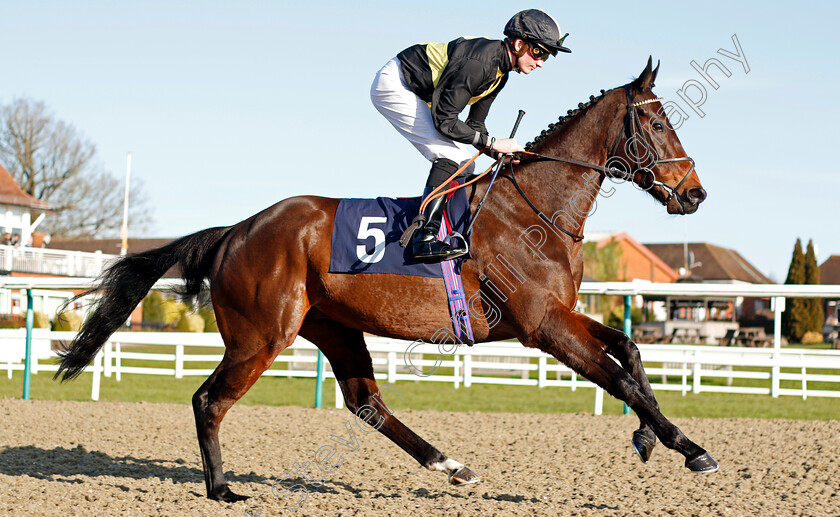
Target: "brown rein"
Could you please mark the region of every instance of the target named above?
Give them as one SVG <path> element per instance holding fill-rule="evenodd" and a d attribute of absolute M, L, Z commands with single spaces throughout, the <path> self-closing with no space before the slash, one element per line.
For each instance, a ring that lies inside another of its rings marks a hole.
<path fill-rule="evenodd" d="M 694 161 L 689 157 L 668 158 L 662 159 L 657 156 L 653 156 L 648 166 L 643 166 L 637 156 L 639 152 L 634 152 L 636 169 L 631 172 L 583 161 L 555 156 L 544 155 L 528 151 L 522 151 L 514 154 L 533 156 L 534 161 L 550 161 L 561 162 L 592 169 L 611 177 L 628 177 L 632 181 L 636 174 L 643 174 L 639 184 L 645 183 L 654 186 L 659 186 L 668 192 L 668 199 L 661 204 L 667 205 L 694 170 Z M 447 186 L 474 162 L 484 151 L 479 151 L 475 155 L 435 189 L 423 200 L 419 209 L 421 215 L 430 202 L 434 199 L 451 193 L 474 183 L 489 173 L 507 156 L 513 156 L 513 154 L 502 155 L 497 159 L 484 171 L 465 183 L 443 190 Z M 692 164 L 690 170 L 681 178 L 676 187 L 671 187 L 660 181 L 656 180 L 652 168 L 661 163 L 671 163 L 679 161 L 688 161 Z M 633 108 L 643 103 L 649 103 L 656 99 L 635 103 L 628 84 L 625 88 L 627 99 L 627 115 L 625 119 L 625 134 L 629 125 L 635 151 L 637 151 L 635 137 L 636 133 L 645 134 Z M 571 232 L 555 224 L 530 201 L 518 184 L 513 173 L 513 165 L 509 164 L 511 179 L 517 190 L 533 211 L 543 220 L 569 236 L 576 242 L 581 241 L 584 237 Z M 614 154 L 621 140 L 621 135 L 615 143 L 611 154 Z M 647 139 L 643 138 L 643 142 L 648 146 Z M 524 113 L 520 111 L 520 118 Z M 518 119 L 514 131 L 519 123 Z M 473 217 L 477 217 L 478 211 Z"/>

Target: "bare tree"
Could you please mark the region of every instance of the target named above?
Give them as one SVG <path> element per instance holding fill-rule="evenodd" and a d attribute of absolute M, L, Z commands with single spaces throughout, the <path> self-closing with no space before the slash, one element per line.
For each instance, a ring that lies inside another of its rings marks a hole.
<path fill-rule="evenodd" d="M 25 192 L 36 198 L 48 202 L 53 210 L 48 213 L 42 228 L 53 236 L 62 238 L 115 236 L 118 232 L 122 221 L 123 185 L 95 161 L 96 147 L 80 135 L 73 126 L 56 119 L 46 109 L 43 103 L 24 99 L 17 99 L 8 105 L 0 107 L 0 161 Z M 135 182 L 131 189 L 130 217 L 133 229 L 143 229 L 152 223 L 141 183 Z"/>
<path fill-rule="evenodd" d="M 124 194 L 124 184 L 103 170 L 99 169 L 84 175 L 77 175 L 64 182 L 61 188 L 55 191 L 48 202 L 54 210 L 48 214 L 42 226 L 45 232 L 58 239 L 79 238 L 113 237 L 119 235 L 122 222 Z M 147 207 L 147 199 L 142 189 L 142 182 L 135 178 L 130 188 L 130 215 L 131 227 L 134 231 L 147 229 L 150 218 Z"/>

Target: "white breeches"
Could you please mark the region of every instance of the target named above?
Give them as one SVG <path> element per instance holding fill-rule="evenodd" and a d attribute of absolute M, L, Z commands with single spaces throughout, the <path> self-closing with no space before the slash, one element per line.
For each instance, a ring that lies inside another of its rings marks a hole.
<path fill-rule="evenodd" d="M 371 86 L 370 94 L 372 102 L 378 111 L 413 145 L 430 161 L 445 157 L 461 166 L 477 152 L 472 146 L 454 141 L 446 137 L 435 128 L 429 106 L 406 86 L 399 59 L 395 57 L 378 71 Z M 474 162 L 466 169 L 465 174 L 473 174 Z"/>

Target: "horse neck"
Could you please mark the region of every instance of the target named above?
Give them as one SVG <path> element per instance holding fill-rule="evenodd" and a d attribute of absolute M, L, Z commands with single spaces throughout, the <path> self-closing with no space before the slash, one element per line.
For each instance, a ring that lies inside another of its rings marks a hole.
<path fill-rule="evenodd" d="M 541 161 L 528 164 L 516 172 L 518 181 L 535 205 L 558 225 L 574 233 L 582 233 L 586 218 L 592 209 L 604 178 L 603 174 L 590 168 L 554 161 Z M 558 129 L 554 130 L 536 150 L 539 154 L 573 159 L 601 166 L 606 164 L 609 148 L 620 130 L 619 108 L 615 102 L 609 102 L 609 95 L 586 108 Z"/>

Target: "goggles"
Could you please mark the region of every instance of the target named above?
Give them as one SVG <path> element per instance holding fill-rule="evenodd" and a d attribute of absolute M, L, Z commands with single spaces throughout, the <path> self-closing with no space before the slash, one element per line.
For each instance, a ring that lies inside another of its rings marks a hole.
<path fill-rule="evenodd" d="M 526 46 L 528 47 L 528 52 L 532 58 L 536 60 L 540 60 L 544 62 L 552 55 L 549 51 L 542 46 L 536 43 L 526 42 Z"/>

